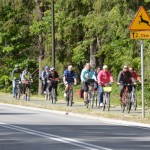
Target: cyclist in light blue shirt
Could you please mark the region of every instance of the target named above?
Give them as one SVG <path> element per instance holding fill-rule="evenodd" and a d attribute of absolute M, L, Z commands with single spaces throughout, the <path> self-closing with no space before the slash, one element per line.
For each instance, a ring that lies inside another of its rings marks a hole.
<path fill-rule="evenodd" d="M 81 76 L 80 76 L 82 84 L 82 88 L 84 89 L 84 102 L 87 102 L 88 92 L 88 86 L 89 82 L 88 84 L 89 80 L 93 79 L 93 84 L 96 80 L 96 78 L 95 73 L 93 69 L 91 69 L 90 63 L 86 63 L 85 67 L 84 68 L 81 73 Z"/>

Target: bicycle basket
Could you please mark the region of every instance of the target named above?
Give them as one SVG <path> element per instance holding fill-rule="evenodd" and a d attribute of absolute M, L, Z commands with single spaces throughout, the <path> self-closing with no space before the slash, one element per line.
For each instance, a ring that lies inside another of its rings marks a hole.
<path fill-rule="evenodd" d="M 112 91 L 112 87 L 110 86 L 105 86 L 107 87 L 103 87 L 104 92 L 111 92 Z"/>

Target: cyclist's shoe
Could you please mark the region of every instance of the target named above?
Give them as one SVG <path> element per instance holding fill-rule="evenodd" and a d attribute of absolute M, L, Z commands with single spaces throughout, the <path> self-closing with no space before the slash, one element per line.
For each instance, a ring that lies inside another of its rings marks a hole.
<path fill-rule="evenodd" d="M 64 93 L 64 97 L 68 96 L 66 95 L 68 94 Z"/>
<path fill-rule="evenodd" d="M 122 98 L 120 97 L 119 99 L 121 107 L 122 107 Z"/>
<path fill-rule="evenodd" d="M 42 93 L 47 94 L 47 92 L 45 91 Z"/>
<path fill-rule="evenodd" d="M 103 107 L 103 103 L 100 103 L 100 107 Z"/>
<path fill-rule="evenodd" d="M 88 104 L 89 102 L 89 100 L 84 101 L 85 104 Z"/>

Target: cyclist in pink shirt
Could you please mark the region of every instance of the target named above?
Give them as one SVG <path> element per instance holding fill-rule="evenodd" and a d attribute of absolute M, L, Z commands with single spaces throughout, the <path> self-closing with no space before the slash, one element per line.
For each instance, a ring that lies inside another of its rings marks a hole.
<path fill-rule="evenodd" d="M 109 72 L 108 67 L 109 66 L 105 65 L 103 66 L 103 70 L 101 70 L 98 74 L 97 78 L 99 87 L 98 86 L 99 91 L 100 105 L 102 108 L 103 104 L 103 87 L 111 83 L 112 82 L 114 82 L 114 80 L 112 75 L 110 71 Z"/>

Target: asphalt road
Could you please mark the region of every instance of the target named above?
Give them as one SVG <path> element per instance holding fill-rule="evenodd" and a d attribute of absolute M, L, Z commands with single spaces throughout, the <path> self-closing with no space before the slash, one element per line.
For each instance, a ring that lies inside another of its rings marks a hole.
<path fill-rule="evenodd" d="M 150 128 L 136 126 L 122 125 L 117 124 L 113 123 L 107 123 L 100 120 L 97 120 L 69 115 L 65 114 L 54 113 L 49 111 L 36 110 L 28 109 L 21 107 L 16 107 L 4 105 L 0 104 L 0 150 L 67 150 L 127 150 L 150 150 Z"/>

